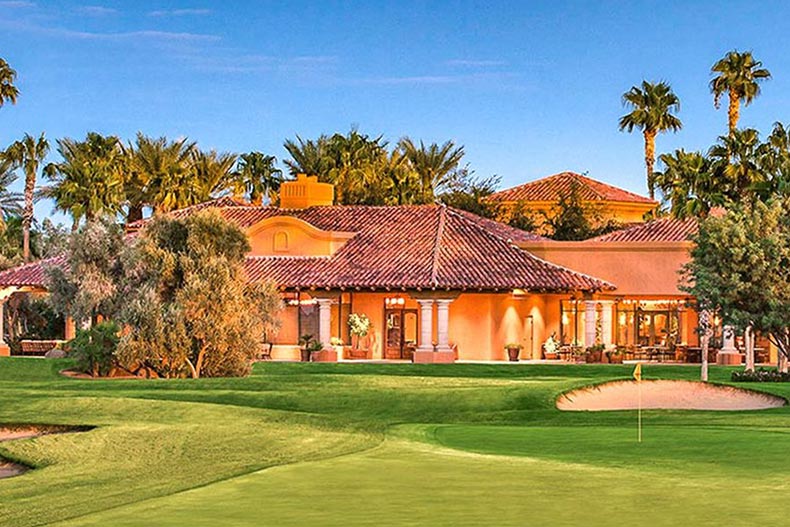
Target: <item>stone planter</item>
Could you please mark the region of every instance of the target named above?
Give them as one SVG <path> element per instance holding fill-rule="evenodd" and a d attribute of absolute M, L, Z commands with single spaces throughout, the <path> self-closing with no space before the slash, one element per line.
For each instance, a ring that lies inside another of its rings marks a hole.
<path fill-rule="evenodd" d="M 337 362 L 338 358 L 337 352 L 333 349 L 329 348 L 318 351 L 313 351 L 310 356 L 312 362 Z"/>

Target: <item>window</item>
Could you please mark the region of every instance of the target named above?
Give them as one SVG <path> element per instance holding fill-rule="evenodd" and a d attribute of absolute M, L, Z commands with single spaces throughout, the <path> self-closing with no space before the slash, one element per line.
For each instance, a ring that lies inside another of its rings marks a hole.
<path fill-rule="evenodd" d="M 287 232 L 283 231 L 279 231 L 274 234 L 273 241 L 273 252 L 287 252 L 289 249 L 289 240 Z"/>

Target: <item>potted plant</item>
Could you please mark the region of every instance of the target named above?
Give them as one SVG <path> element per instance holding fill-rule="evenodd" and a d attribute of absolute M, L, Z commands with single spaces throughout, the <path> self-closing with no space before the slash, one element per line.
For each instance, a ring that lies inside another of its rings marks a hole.
<path fill-rule="evenodd" d="M 359 339 L 367 336 L 370 330 L 371 324 L 370 320 L 365 314 L 351 313 L 348 318 L 348 323 L 352 340 L 352 350 L 359 350 Z"/>
<path fill-rule="evenodd" d="M 514 362 L 519 361 L 519 355 L 523 347 L 521 344 L 515 343 L 509 343 L 505 345 L 505 349 L 508 355 L 509 361 Z"/>
<path fill-rule="evenodd" d="M 592 363 L 601 362 L 603 352 L 605 348 L 603 344 L 597 344 L 587 348 L 585 358 L 587 363 Z"/>
<path fill-rule="evenodd" d="M 615 350 L 606 351 L 605 354 L 609 363 L 612 364 L 623 364 L 623 354 L 620 349 L 613 349 Z"/>
<path fill-rule="evenodd" d="M 324 346 L 321 342 L 311 339 L 306 348 L 309 356 L 309 360 L 315 360 L 314 354 L 319 353 L 323 350 Z"/>
<path fill-rule="evenodd" d="M 330 344 L 338 355 L 338 357 L 342 357 L 343 353 L 344 343 L 342 339 L 333 336 L 330 340 Z"/>
<path fill-rule="evenodd" d="M 573 355 L 575 363 L 586 363 L 586 351 L 583 347 L 579 346 L 574 346 L 572 350 Z"/>
<path fill-rule="evenodd" d="M 309 348 L 310 345 L 313 341 L 313 336 L 310 334 L 305 334 L 300 337 L 299 341 L 300 345 L 301 359 L 302 362 L 310 362 L 310 354 L 311 352 Z"/>
<path fill-rule="evenodd" d="M 559 359 L 559 350 L 560 344 L 556 337 L 556 333 L 552 333 L 544 343 L 542 347 L 543 347 L 544 357 L 547 360 L 555 360 Z"/>

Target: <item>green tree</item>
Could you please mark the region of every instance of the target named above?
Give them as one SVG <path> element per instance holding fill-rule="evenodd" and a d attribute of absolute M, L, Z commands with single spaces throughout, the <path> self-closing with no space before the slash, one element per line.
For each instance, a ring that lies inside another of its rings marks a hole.
<path fill-rule="evenodd" d="M 406 156 L 419 181 L 422 203 L 432 203 L 447 185 L 451 183 L 454 173 L 459 167 L 465 153 L 463 146 L 456 146 L 453 141 L 448 141 L 441 145 L 434 143 L 426 146 L 421 140 L 418 145 L 408 137 L 404 137 L 398 142 L 398 147 Z"/>
<path fill-rule="evenodd" d="M 249 250 L 249 244 L 245 234 L 235 225 L 225 220 L 215 211 L 204 211 L 182 219 L 175 219 L 162 216 L 155 218 L 146 226 L 131 252 L 127 264 L 128 271 L 124 297 L 126 306 L 121 318 L 129 327 L 119 346 L 119 358 L 131 369 L 148 368 L 163 376 L 226 376 L 247 374 L 251 360 L 258 351 L 266 331 L 273 331 L 281 304 L 277 289 L 274 285 L 247 284 L 243 267 L 244 256 Z"/>
<path fill-rule="evenodd" d="M 327 152 L 327 144 L 329 140 L 328 136 L 322 135 L 314 140 L 306 140 L 297 135 L 295 140 L 288 139 L 284 143 L 284 147 L 291 157 L 291 159 L 285 159 L 284 163 L 288 168 L 291 175 L 302 174 L 313 175 L 318 177 L 323 181 L 328 179 L 333 163 Z"/>
<path fill-rule="evenodd" d="M 742 330 L 748 327 L 767 336 L 785 358 L 790 357 L 790 213 L 790 202 L 785 198 L 756 203 L 752 205 L 733 204 L 723 216 L 710 216 L 701 222 L 691 254 L 691 260 L 684 268 L 684 278 L 681 289 L 695 296 L 701 310 L 719 313 L 725 325 L 730 325 Z"/>
<path fill-rule="evenodd" d="M 2 107 L 6 101 L 16 105 L 16 101 L 19 94 L 19 90 L 15 85 L 17 74 L 15 70 L 11 68 L 7 61 L 1 58 L 0 59 L 0 107 Z"/>
<path fill-rule="evenodd" d="M 647 182 L 650 198 L 654 199 L 654 185 L 653 178 L 655 158 L 655 140 L 658 133 L 670 130 L 674 132 L 682 128 L 682 121 L 672 113 L 680 110 L 680 101 L 667 83 L 663 82 L 653 83 L 644 80 L 640 87 L 634 86 L 621 97 L 624 106 L 631 108 L 631 112 L 621 117 L 619 121 L 619 129 L 631 133 L 635 127 L 642 131 L 644 139 L 644 156 L 647 175 Z"/>
<path fill-rule="evenodd" d="M 560 194 L 558 201 L 551 211 L 542 213 L 544 220 L 543 228 L 547 237 L 560 241 L 576 241 L 586 239 L 616 230 L 620 226 L 612 221 L 604 221 L 600 211 L 597 207 L 585 204 L 580 194 L 578 184 L 573 184 L 568 192 Z"/>
<path fill-rule="evenodd" d="M 761 145 L 758 132 L 752 128 L 743 130 L 734 130 L 729 136 L 720 136 L 718 143 L 710 148 L 708 155 L 712 162 L 716 177 L 726 189 L 728 201 L 736 202 L 742 199 L 751 197 L 756 186 L 765 182 L 766 178 L 760 166 L 760 149 Z"/>
<path fill-rule="evenodd" d="M 72 230 L 76 231 L 82 218 L 89 222 L 105 215 L 113 216 L 121 211 L 125 201 L 124 184 L 126 160 L 118 137 L 110 136 L 105 137 L 91 131 L 83 142 L 67 138 L 57 140 L 57 150 L 63 160 L 56 163 L 49 163 L 44 170 L 44 174 L 51 183 L 40 190 L 39 195 L 53 199 L 57 209 L 70 214 L 73 221 Z"/>
<path fill-rule="evenodd" d="M 276 167 L 276 158 L 270 155 L 266 155 L 261 152 L 255 151 L 239 155 L 238 165 L 234 173 L 234 192 L 238 195 L 244 195 L 252 204 L 262 205 L 264 198 L 270 203 L 275 202 L 283 179 L 281 170 Z"/>
<path fill-rule="evenodd" d="M 484 200 L 496 191 L 501 181 L 500 177 L 495 175 L 487 178 L 479 178 L 466 168 L 457 171 L 457 176 L 446 191 L 439 196 L 439 200 L 448 206 L 467 211 L 479 216 L 493 219 L 497 218 L 502 219 L 500 207 L 495 203 Z M 512 225 L 520 228 L 520 226 Z"/>
<path fill-rule="evenodd" d="M 34 192 L 40 165 L 49 153 L 50 146 L 43 132 L 38 139 L 26 133 L 23 139 L 12 144 L 6 152 L 6 156 L 10 158 L 16 165 L 22 168 L 25 175 L 23 220 L 23 257 L 26 262 L 30 260 L 30 231 L 34 216 Z"/>
<path fill-rule="evenodd" d="M 89 222 L 71 235 L 68 246 L 66 268 L 55 266 L 46 268 L 47 289 L 50 293 L 50 301 L 57 311 L 65 316 L 71 316 L 76 322 L 89 321 L 96 323 L 100 318 L 111 319 L 118 314 L 120 307 L 126 301 L 122 285 L 124 252 L 126 247 L 123 230 L 116 224 L 108 220 Z"/>
<path fill-rule="evenodd" d="M 762 67 L 762 63 L 754 59 L 751 52 L 740 52 L 734 50 L 729 52 L 712 66 L 711 72 L 716 75 L 710 82 L 710 89 L 714 96 L 714 106 L 719 109 L 721 97 L 726 94 L 729 100 L 728 111 L 728 124 L 729 134 L 733 135 L 737 127 L 740 113 L 740 105 L 748 106 L 760 93 L 760 87 L 759 83 L 770 78 L 771 74 L 768 70 Z"/>

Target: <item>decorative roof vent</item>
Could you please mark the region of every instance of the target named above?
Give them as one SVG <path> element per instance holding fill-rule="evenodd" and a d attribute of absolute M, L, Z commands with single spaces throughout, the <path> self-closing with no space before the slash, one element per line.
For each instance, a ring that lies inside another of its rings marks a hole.
<path fill-rule="evenodd" d="M 308 176 L 304 174 L 297 174 L 297 180 L 283 182 L 280 189 L 280 207 L 284 209 L 303 209 L 315 206 L 328 206 L 333 205 L 334 197 L 334 186 L 331 184 L 318 182 L 317 176 Z"/>

